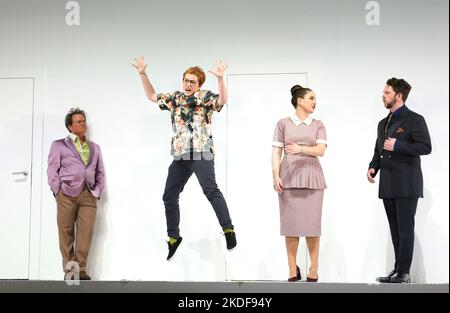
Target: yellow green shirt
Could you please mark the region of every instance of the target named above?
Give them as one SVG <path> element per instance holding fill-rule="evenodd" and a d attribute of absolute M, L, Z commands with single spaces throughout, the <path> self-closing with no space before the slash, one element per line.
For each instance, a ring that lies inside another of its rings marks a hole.
<path fill-rule="evenodd" d="M 89 146 L 87 137 L 86 140 L 82 145 L 78 136 L 74 134 L 71 133 L 70 136 L 74 144 L 74 145 L 82 160 L 86 167 L 88 163 L 90 155 L 90 150 Z"/>

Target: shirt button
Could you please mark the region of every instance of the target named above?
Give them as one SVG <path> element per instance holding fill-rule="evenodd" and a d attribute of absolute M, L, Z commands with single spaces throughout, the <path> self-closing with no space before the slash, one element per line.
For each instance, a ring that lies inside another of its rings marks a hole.
<path fill-rule="evenodd" d="M 382 155 L 380 157 L 382 160 L 384 156 Z"/>
<path fill-rule="evenodd" d="M 391 159 L 391 155 L 389 155 L 388 158 Z"/>

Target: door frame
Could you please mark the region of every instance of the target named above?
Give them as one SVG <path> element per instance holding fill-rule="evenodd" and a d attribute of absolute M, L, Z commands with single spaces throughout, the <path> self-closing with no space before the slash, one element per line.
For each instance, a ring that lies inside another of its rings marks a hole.
<path fill-rule="evenodd" d="M 284 62 L 266 63 L 262 62 L 260 63 L 253 62 L 249 63 L 232 63 L 227 71 L 226 75 L 247 74 L 285 74 L 308 73 L 312 80 L 308 82 L 308 86 L 316 90 L 319 82 L 319 64 L 312 62 Z M 315 84 L 312 86 L 310 85 Z"/>
<path fill-rule="evenodd" d="M 45 101 L 46 71 L 44 68 L 26 67 L 0 67 L 0 78 L 9 79 L 21 79 L 19 78 L 33 79 L 33 94 L 32 125 L 31 170 L 30 218 L 29 253 L 29 269 L 28 280 L 36 280 L 40 279 L 40 255 L 41 233 L 42 188 L 44 176 L 43 157 L 44 107 Z"/>
<path fill-rule="evenodd" d="M 292 62 L 260 63 L 249 62 L 245 63 L 232 63 L 226 74 L 227 87 L 229 84 L 229 76 L 238 75 L 262 75 L 269 74 L 267 75 L 282 74 L 307 74 L 308 79 L 307 86 L 303 87 L 312 88 L 316 93 L 320 94 L 320 69 L 318 63 L 308 62 Z M 228 142 L 228 128 L 229 122 L 228 109 L 227 112 L 226 120 L 227 134 L 227 144 Z M 225 193 L 226 197 L 228 194 L 228 180 L 226 174 Z M 225 152 L 227 161 L 228 158 L 228 144 Z"/>
<path fill-rule="evenodd" d="M 311 88 L 316 92 L 320 94 L 320 69 L 319 64 L 311 62 L 288 62 L 265 63 L 264 62 L 258 63 L 251 62 L 253 63 L 232 63 L 226 74 L 227 87 L 229 84 L 229 76 L 246 75 L 264 75 L 287 74 L 307 74 L 307 85 L 303 87 Z M 228 142 L 229 120 L 228 111 L 227 109 L 226 124 L 226 137 L 227 145 L 225 151 L 227 163 L 226 166 L 226 178 L 224 188 L 224 193 L 227 199 L 228 197 Z M 299 249 L 304 249 L 303 258 L 298 263 L 305 268 L 309 268 L 309 254 L 305 242 L 303 242 L 304 247 L 299 246 Z M 225 281 L 232 281 L 228 267 L 228 261 L 226 258 L 225 265 Z"/>

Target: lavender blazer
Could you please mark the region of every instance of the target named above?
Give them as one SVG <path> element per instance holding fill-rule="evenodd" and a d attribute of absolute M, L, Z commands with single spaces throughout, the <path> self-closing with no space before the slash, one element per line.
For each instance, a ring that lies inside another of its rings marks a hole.
<path fill-rule="evenodd" d="M 61 190 L 65 195 L 73 197 L 79 196 L 84 187 L 85 181 L 94 198 L 100 198 L 104 188 L 104 169 L 100 147 L 95 143 L 88 141 L 90 152 L 90 158 L 87 166 L 85 166 L 69 135 L 67 138 L 54 141 L 51 146 L 50 152 L 48 158 L 48 167 L 47 171 L 48 177 L 48 182 L 55 196 Z"/>

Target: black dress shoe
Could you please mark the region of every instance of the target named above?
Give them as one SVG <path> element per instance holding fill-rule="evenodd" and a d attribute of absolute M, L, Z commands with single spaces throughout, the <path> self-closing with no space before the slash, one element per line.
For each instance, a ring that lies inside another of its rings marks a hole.
<path fill-rule="evenodd" d="M 397 271 L 396 270 L 392 270 L 394 271 L 391 271 L 388 275 L 384 277 L 380 277 L 376 278 L 376 281 L 382 283 L 391 283 L 391 277 L 393 277 L 396 273 L 397 275 Z"/>
<path fill-rule="evenodd" d="M 65 282 L 67 280 L 74 280 L 74 279 L 73 275 L 70 275 L 70 273 L 66 273 L 64 274 L 64 278 Z"/>
<path fill-rule="evenodd" d="M 397 273 L 391 277 L 390 282 L 393 283 L 410 283 L 410 278 L 409 274 L 405 273 Z"/>
<path fill-rule="evenodd" d="M 64 280 L 91 280 L 91 277 L 88 275 L 87 275 L 85 271 L 82 271 L 77 275 L 73 273 L 65 273 L 64 276 Z"/>
<path fill-rule="evenodd" d="M 91 280 L 91 277 L 88 275 L 87 274 L 85 271 L 81 271 L 79 275 L 79 280 Z"/>

